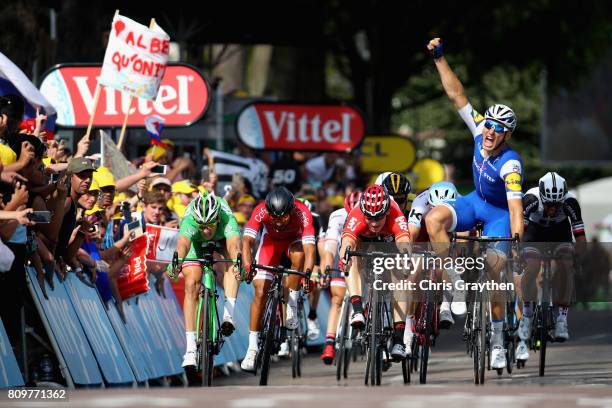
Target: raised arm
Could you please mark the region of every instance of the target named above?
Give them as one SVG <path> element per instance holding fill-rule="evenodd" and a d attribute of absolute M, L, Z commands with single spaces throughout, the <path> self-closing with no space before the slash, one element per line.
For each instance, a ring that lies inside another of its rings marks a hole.
<path fill-rule="evenodd" d="M 468 104 L 468 100 L 464 93 L 464 89 L 462 84 L 449 65 L 442 52 L 442 43 L 440 38 L 433 38 L 427 46 L 428 50 L 432 53 L 436 67 L 438 71 L 444 89 L 448 97 L 455 105 L 456 109 L 460 109 L 464 107 Z"/>

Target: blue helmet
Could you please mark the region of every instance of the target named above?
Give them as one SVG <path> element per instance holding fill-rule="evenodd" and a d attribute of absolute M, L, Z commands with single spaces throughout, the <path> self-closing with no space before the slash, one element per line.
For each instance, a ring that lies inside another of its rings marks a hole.
<path fill-rule="evenodd" d="M 453 200 L 457 197 L 458 193 L 456 188 L 452 182 L 445 181 L 435 183 L 429 188 L 428 201 L 429 204 L 434 207 L 439 204 L 446 201 Z"/>

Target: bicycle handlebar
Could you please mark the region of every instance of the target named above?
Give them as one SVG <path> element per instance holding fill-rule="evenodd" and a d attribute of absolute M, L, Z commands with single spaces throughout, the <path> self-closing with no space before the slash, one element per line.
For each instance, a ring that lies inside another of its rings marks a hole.
<path fill-rule="evenodd" d="M 310 274 L 287 268 L 280 266 L 271 266 L 254 263 L 251 266 L 251 270 L 258 269 L 264 270 L 275 273 L 279 274 L 294 275 L 300 276 L 304 278 L 310 279 Z"/>
<path fill-rule="evenodd" d="M 486 242 L 484 243 L 492 242 L 514 242 L 519 243 L 519 238 L 517 233 L 514 237 L 494 237 L 482 236 L 478 237 L 466 236 L 459 236 L 454 231 L 451 235 L 451 241 L 455 243 L 457 239 L 476 242 Z"/>

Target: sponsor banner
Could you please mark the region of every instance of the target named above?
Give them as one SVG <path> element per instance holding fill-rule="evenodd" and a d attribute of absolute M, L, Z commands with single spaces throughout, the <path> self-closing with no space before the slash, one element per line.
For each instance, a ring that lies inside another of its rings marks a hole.
<path fill-rule="evenodd" d="M 3 388 L 19 386 L 24 386 L 24 382 L 15 356 L 2 322 L 0 319 L 0 387 Z"/>
<path fill-rule="evenodd" d="M 147 260 L 152 260 L 163 263 L 170 263 L 176 248 L 179 230 L 175 228 L 171 228 L 149 224 L 147 224 L 146 229 L 149 238 L 147 254 Z"/>
<path fill-rule="evenodd" d="M 203 75 L 196 68 L 183 64 L 168 65 L 162 80 L 157 97 L 155 101 L 139 98 L 132 104 L 127 126 L 142 127 L 146 117 L 155 114 L 164 118 L 166 127 L 191 125 L 203 116 L 209 103 L 209 87 Z M 57 124 L 66 127 L 87 127 L 94 104 L 95 90 L 101 70 L 101 65 L 68 65 L 56 65 L 44 76 L 40 88 L 41 92 L 49 101 L 57 111 Z M 121 127 L 129 103 L 130 95 L 105 86 L 101 92 L 94 122 L 95 127 Z"/>
<path fill-rule="evenodd" d="M 101 384 L 103 379 L 89 342 L 63 284 L 59 282 L 57 275 L 53 274 L 54 289 L 53 290 L 45 279 L 45 287 L 48 298 L 46 300 L 38 284 L 35 269 L 27 266 L 26 270 L 29 287 L 35 302 L 40 305 L 40 319 L 46 319 L 49 328 L 48 335 L 53 336 L 66 363 L 67 369 L 75 384 L 86 385 Z"/>
<path fill-rule="evenodd" d="M 111 384 L 131 383 L 135 381 L 135 377 L 119 340 L 111 324 L 96 288 L 89 287 L 79 280 L 74 273 L 69 273 L 64 285 L 85 333 L 88 339 L 105 380 Z"/>
<path fill-rule="evenodd" d="M 170 38 L 154 21 L 151 29 L 126 17 L 116 14 L 113 20 L 100 77 L 100 84 L 126 93 L 132 96 L 152 100 L 156 98 L 161 81 L 165 71 L 168 58 Z"/>
<path fill-rule="evenodd" d="M 209 149 L 210 153 L 213 157 L 215 166 L 215 172 L 218 177 L 217 191 L 225 191 L 225 187 L 231 185 L 234 174 L 240 174 L 251 182 L 253 192 L 256 197 L 261 198 L 268 189 L 268 167 L 262 160 L 255 158 L 249 158 L 220 151 Z"/>
<path fill-rule="evenodd" d="M 117 280 L 120 293 L 122 299 L 126 299 L 148 291 L 149 286 L 146 261 L 147 245 L 147 235 L 143 234 L 130 242 L 133 253 L 122 273 Z"/>
<path fill-rule="evenodd" d="M 416 160 L 416 146 L 412 140 L 398 135 L 367 135 L 364 140 L 361 148 L 362 154 L 362 171 L 372 173 L 378 173 L 387 171 L 396 172 L 404 172 L 410 169 L 414 164 Z"/>
<path fill-rule="evenodd" d="M 288 150 L 333 151 L 347 152 L 356 148 L 363 139 L 365 132 L 365 122 L 360 112 L 355 108 L 349 105 L 325 105 L 255 102 L 245 107 L 239 114 L 237 121 L 237 133 L 242 142 L 251 148 L 265 150 Z"/>

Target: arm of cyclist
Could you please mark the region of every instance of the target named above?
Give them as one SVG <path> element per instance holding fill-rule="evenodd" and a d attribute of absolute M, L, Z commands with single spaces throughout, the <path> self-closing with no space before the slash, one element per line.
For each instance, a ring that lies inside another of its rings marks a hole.
<path fill-rule="evenodd" d="M 251 264 L 253 263 L 252 249 L 256 241 L 254 237 L 244 234 L 242 242 L 242 256 L 243 264 L 246 270 L 247 276 L 255 272 L 250 271 Z"/>
<path fill-rule="evenodd" d="M 339 266 L 338 264 L 340 270 L 345 271 L 350 270 L 350 265 L 352 261 L 346 262 L 346 251 L 349 247 L 354 251 L 356 247 L 356 240 L 349 236 L 343 236 L 339 253 L 340 254 L 339 261 Z"/>
<path fill-rule="evenodd" d="M 563 210 L 570 220 L 573 235 L 576 242 L 576 253 L 579 259 L 583 259 L 586 254 L 586 241 L 587 243 L 584 227 L 584 223 L 582 219 L 580 205 L 574 196 L 569 193 L 570 197 L 565 200 L 563 206 Z"/>
<path fill-rule="evenodd" d="M 236 234 L 226 239 L 226 246 L 228 254 L 231 259 L 236 260 L 241 249 L 240 246 L 241 242 L 240 241 L 240 235 Z M 231 267 L 236 280 L 242 280 L 241 271 L 236 268 L 236 265 L 232 264 Z"/>
<path fill-rule="evenodd" d="M 171 264 L 168 265 L 167 270 L 168 277 L 171 279 L 177 279 L 178 277 L 178 271 L 180 271 L 180 267 L 184 259 L 188 253 L 191 245 L 191 240 L 187 237 L 183 235 L 179 235 L 177 242 L 176 251 L 178 257 L 179 263 L 179 270 L 176 271 L 177 275 L 174 275 L 175 271 L 173 269 L 173 265 Z"/>
<path fill-rule="evenodd" d="M 461 109 L 468 104 L 468 100 L 464 92 L 464 87 L 449 65 L 442 52 L 442 43 L 440 38 L 433 38 L 427 46 L 428 50 L 433 54 L 436 67 L 440 76 L 441 82 L 448 97 L 454 104 L 457 109 Z"/>
<path fill-rule="evenodd" d="M 517 233 L 519 236 L 519 240 L 522 240 L 524 231 L 523 205 L 521 199 L 508 199 L 508 206 L 510 214 L 510 222 L 512 237 L 514 237 Z"/>

